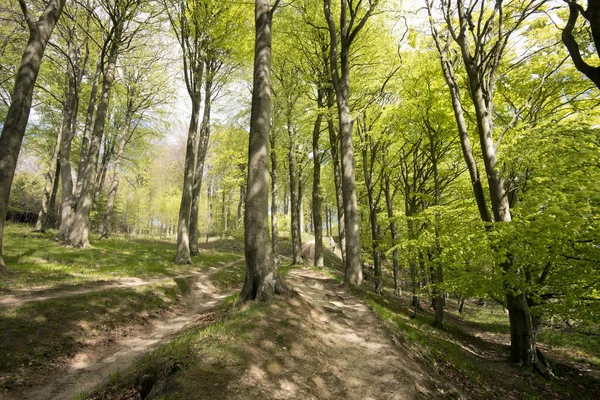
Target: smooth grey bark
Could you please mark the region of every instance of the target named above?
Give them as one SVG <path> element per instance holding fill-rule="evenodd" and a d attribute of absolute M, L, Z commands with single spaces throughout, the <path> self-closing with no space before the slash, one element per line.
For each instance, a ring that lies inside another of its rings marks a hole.
<path fill-rule="evenodd" d="M 213 233 L 212 232 L 213 220 L 213 182 L 214 181 L 210 180 L 207 189 L 208 214 L 208 218 L 206 228 L 206 242 L 208 242 L 209 234 Z"/>
<path fill-rule="evenodd" d="M 338 33 L 331 14 L 331 0 L 324 0 L 324 12 L 328 27 L 330 39 L 330 65 L 332 81 L 336 96 L 341 147 L 342 187 L 344 210 L 346 243 L 345 276 L 344 283 L 354 286 L 360 286 L 363 282 L 359 222 L 355 178 L 354 151 L 352 138 L 353 122 L 350 114 L 349 101 L 350 70 L 349 61 L 350 47 L 356 36 L 365 25 L 378 3 L 377 0 L 371 1 L 365 14 L 356 22 L 360 2 L 354 5 L 346 0 L 341 0 L 340 19 L 340 50 L 338 55 Z M 348 13 L 351 18 L 348 22 Z"/>
<path fill-rule="evenodd" d="M 302 174 L 300 170 L 297 177 L 297 198 L 296 204 L 293 204 L 292 207 L 295 207 L 298 220 L 298 224 L 296 224 L 296 240 L 301 250 L 302 248 L 303 218 L 304 218 L 303 209 L 303 197 L 302 188 L 303 190 Z"/>
<path fill-rule="evenodd" d="M 287 117 L 287 128 L 289 139 L 288 158 L 289 180 L 289 187 L 291 207 L 291 229 L 292 251 L 292 264 L 301 264 L 301 249 L 299 211 L 297 206 L 298 202 L 298 195 L 297 191 L 298 187 L 296 167 L 296 131 L 292 125 L 291 116 L 291 110 L 288 110 Z"/>
<path fill-rule="evenodd" d="M 274 262 L 278 265 L 279 263 L 279 238 L 277 222 L 278 205 L 277 200 L 278 193 L 277 170 L 276 136 L 277 135 L 271 134 L 270 139 L 270 149 L 271 171 L 271 239 Z M 238 216 L 240 212 L 238 206 Z"/>
<path fill-rule="evenodd" d="M 221 228 L 222 234 L 223 238 L 226 234 L 228 227 L 228 217 L 226 211 L 226 192 L 223 188 L 222 191 L 221 213 L 222 219 L 221 224 L 222 230 Z"/>
<path fill-rule="evenodd" d="M 97 64 L 92 84 L 86 116 L 82 138 L 77 175 L 77 182 L 74 196 L 78 198 L 81 191 L 83 173 L 86 161 L 89 151 L 89 145 L 91 132 L 93 128 L 94 118 L 98 96 L 98 85 L 100 76 L 102 72 L 102 60 L 100 59 Z"/>
<path fill-rule="evenodd" d="M 90 143 L 88 156 L 86 160 L 82 178 L 83 178 L 80 196 L 78 200 L 71 230 L 68 236 L 68 244 L 74 247 L 89 247 L 89 221 L 94 192 L 94 186 L 96 178 L 100 146 L 104 132 L 104 127 L 109 107 L 112 86 L 114 82 L 117 59 L 118 59 L 123 31 L 124 20 L 119 20 L 114 30 L 109 52 L 103 80 L 101 93 L 97 108 L 95 120 Z"/>
<path fill-rule="evenodd" d="M 205 27 L 201 18 L 197 18 L 202 3 L 187 4 L 189 3 L 182 1 L 165 6 L 165 10 L 182 51 L 183 70 L 187 91 L 192 103 L 192 110 L 188 132 L 184 170 L 184 179 L 178 219 L 177 240 L 177 252 L 175 262 L 181 264 L 191 264 L 190 249 L 190 224 L 192 213 L 193 191 L 196 169 L 199 135 L 198 128 L 202 93 L 201 89 L 204 76 L 204 63 L 205 57 L 202 37 L 205 33 Z M 171 13 L 173 8 L 176 13 Z"/>
<path fill-rule="evenodd" d="M 248 174 L 245 213 L 245 233 L 244 238 L 246 266 L 246 276 L 240 296 L 240 301 L 257 300 L 268 300 L 275 294 L 282 294 L 288 291 L 275 266 L 269 234 L 269 214 L 268 210 L 269 180 L 269 172 L 268 168 L 269 152 L 271 93 L 271 69 L 272 15 L 275 8 L 271 9 L 269 0 L 255 0 L 255 46 L 253 84 L 248 155 Z"/>
<path fill-rule="evenodd" d="M 57 239 L 62 240 L 67 240 L 75 217 L 74 211 L 73 184 L 70 160 L 72 140 L 75 134 L 75 120 L 76 116 L 74 112 L 76 111 L 78 99 L 76 85 L 70 85 L 68 98 L 63 111 L 63 117 L 62 128 L 63 132 L 62 137 L 59 158 L 61 177 L 61 221 Z"/>
<path fill-rule="evenodd" d="M 130 138 L 131 124 L 133 111 L 131 107 L 127 108 L 123 130 L 123 131 L 120 137 L 114 163 L 114 170 L 108 193 L 101 231 L 100 239 L 104 238 L 107 239 L 110 237 L 112 231 L 111 222 L 112 213 L 118 190 L 120 181 L 121 165 L 124 154 L 124 150 L 127 143 Z"/>
<path fill-rule="evenodd" d="M 239 199 L 238 203 L 237 214 L 237 222 L 236 229 L 239 229 L 243 221 L 242 219 L 243 217 L 243 212 L 245 200 L 245 187 L 244 185 L 240 185 Z"/>
<path fill-rule="evenodd" d="M 372 136 L 369 135 L 365 117 L 361 125 L 359 122 L 358 131 L 361 141 L 361 150 L 363 171 L 368 200 L 369 214 L 369 220 L 371 233 L 371 237 L 374 272 L 375 293 L 379 294 L 383 294 L 383 288 L 381 262 L 381 253 L 379 249 L 379 226 L 377 214 L 378 210 L 379 196 L 375 196 L 374 163 L 379 151 L 373 143 Z"/>
<path fill-rule="evenodd" d="M 177 252 L 175 262 L 179 264 L 191 264 L 190 251 L 190 244 L 189 230 L 191 214 L 195 169 L 197 154 L 196 154 L 198 138 L 198 127 L 200 108 L 200 102 L 192 100 L 192 113 L 189 126 L 188 133 L 184 171 L 184 179 L 178 219 L 177 244 Z M 199 100 L 200 94 L 195 98 Z"/>
<path fill-rule="evenodd" d="M 53 187 L 51 193 L 49 201 L 48 210 L 49 208 L 48 217 L 48 226 L 52 228 L 56 228 L 56 219 L 57 215 L 56 204 L 56 199 L 60 182 L 60 163 L 57 159 L 56 167 L 54 175 Z"/>
<path fill-rule="evenodd" d="M 205 159 L 210 138 L 210 121 L 212 97 L 212 89 L 213 79 L 215 71 L 211 66 L 211 61 L 207 60 L 205 68 L 205 87 L 203 116 L 201 124 L 200 135 L 198 142 L 196 165 L 192 195 L 192 201 L 190 221 L 190 254 L 196 256 L 200 255 L 198 246 L 199 240 L 199 225 L 198 220 L 200 197 L 203 175 Z"/>
<path fill-rule="evenodd" d="M 338 227 L 338 234 L 343 265 L 345 265 L 346 249 L 344 214 L 342 187 L 341 167 L 339 155 L 339 139 L 334 126 L 332 112 L 335 100 L 332 88 L 326 89 L 327 95 L 327 103 L 328 111 L 327 126 L 330 144 L 330 150 L 334 174 L 334 182 L 336 194 L 337 217 Z"/>
<path fill-rule="evenodd" d="M 491 206 L 495 223 L 506 223 L 511 221 L 509 198 L 506 191 L 506 183 L 496 167 L 496 144 L 493 140 L 494 93 L 498 69 L 510 35 L 516 31 L 524 20 L 543 5 L 543 1 L 532 3 L 513 16 L 511 27 L 505 26 L 503 6 L 502 2 L 496 2 L 488 14 L 482 12 L 477 16 L 473 16 L 473 9 L 464 5 L 462 1 L 457 1 L 455 10 L 458 17 L 458 32 L 454 27 L 452 21 L 455 17 L 454 10 L 449 3 L 443 5 L 443 12 L 449 34 L 460 49 L 460 55 L 464 64 L 468 79 L 468 92 L 474 106 L 481 151 L 487 177 Z M 526 295 L 522 290 L 516 290 L 510 280 L 505 279 L 506 303 L 509 314 L 511 337 L 510 360 L 535 369 L 543 375 L 548 374 L 548 367 L 536 344 L 536 333 L 533 327 L 533 319 Z M 501 265 L 505 275 L 510 273 L 516 261 L 511 254 L 507 252 L 506 259 Z M 474 30 L 473 19 L 478 21 L 476 26 L 487 26 L 486 31 Z M 431 3 L 426 1 L 431 20 Z M 431 26 L 435 36 L 433 20 Z M 493 29 L 495 34 L 489 34 Z"/>
<path fill-rule="evenodd" d="M 435 234 L 435 245 L 432 251 L 433 255 L 433 261 L 430 256 L 430 262 L 433 262 L 435 266 L 435 274 L 432 274 L 432 281 L 435 281 L 434 292 L 433 290 L 435 315 L 432 325 L 438 328 L 443 328 L 444 309 L 445 303 L 444 293 L 442 287 L 444 281 L 443 268 L 439 258 L 441 254 L 441 248 L 439 234 L 438 223 L 434 226 Z M 441 196 L 440 177 L 439 177 L 437 152 L 433 135 L 430 135 L 429 157 L 433 168 L 434 190 L 434 205 L 439 207 Z M 435 211 L 435 219 L 439 220 L 439 211 Z"/>
<path fill-rule="evenodd" d="M 312 143 L 313 163 L 313 182 L 312 205 L 312 211 L 313 227 L 315 238 L 315 243 L 313 265 L 318 268 L 324 267 L 323 250 L 322 214 L 321 175 L 321 159 L 319 145 L 319 141 L 321 129 L 322 114 L 321 111 L 324 105 L 324 92 L 322 88 L 317 88 L 317 95 L 318 114 L 313 127 Z"/>
<path fill-rule="evenodd" d="M 487 222 L 492 222 L 488 209 L 477 164 L 473 154 L 461 100 L 460 89 L 455 73 L 454 62 L 447 56 L 450 48 L 450 32 L 448 31 L 443 41 L 442 41 L 436 28 L 432 21 L 431 4 L 427 0 L 427 7 L 431 23 L 430 26 L 433 38 L 437 48 L 444 77 L 446 84 L 449 88 L 453 110 L 458 130 L 462 153 L 469 173 L 474 195 L 482 221 Z"/>
<path fill-rule="evenodd" d="M 94 186 L 94 194 L 92 204 L 92 210 L 97 210 L 99 199 L 105 184 L 106 174 L 110 163 L 114 153 L 115 142 L 115 137 L 117 134 L 122 128 L 115 119 L 113 125 L 115 133 L 112 135 L 104 135 L 104 143 L 102 147 L 102 155 L 99 167 L 99 171 L 96 177 L 96 182 Z"/>
<path fill-rule="evenodd" d="M 54 146 L 49 164 L 48 170 L 45 174 L 45 181 L 44 190 L 42 197 L 41 205 L 36 224 L 34 228 L 34 232 L 46 232 L 48 220 L 48 213 L 49 209 L 48 205 L 55 180 L 59 177 L 54 174 L 57 170 L 58 154 L 60 150 L 60 146 L 62 135 L 62 124 L 58 129 L 56 141 Z"/>
<path fill-rule="evenodd" d="M 2 256 L 3 236 L 3 231 L 7 213 L 10 193 L 19 154 L 30 112 L 34 88 L 44 52 L 53 30 L 63 10 L 65 0 L 50 0 L 36 23 L 31 19 L 24 0 L 19 0 L 29 31 L 29 38 L 23 53 L 11 96 L 12 100 L 8 110 L 0 136 L 0 273 L 8 272 Z"/>
<path fill-rule="evenodd" d="M 302 246 L 302 236 L 301 234 L 306 232 L 305 227 L 305 216 L 304 209 L 303 194 L 302 192 L 303 190 L 302 169 L 301 167 L 298 176 L 298 213 L 299 227 L 298 232 L 299 230 L 298 239 L 301 248 Z"/>
<path fill-rule="evenodd" d="M 396 246 L 398 241 L 398 236 L 396 224 L 393 207 L 393 203 L 394 193 L 391 188 L 390 178 L 389 173 L 384 175 L 384 191 L 386 199 L 386 207 L 389 224 L 390 233 L 392 241 L 393 251 L 393 265 L 394 287 L 394 295 L 400 296 L 401 292 L 399 281 L 399 252 Z"/>

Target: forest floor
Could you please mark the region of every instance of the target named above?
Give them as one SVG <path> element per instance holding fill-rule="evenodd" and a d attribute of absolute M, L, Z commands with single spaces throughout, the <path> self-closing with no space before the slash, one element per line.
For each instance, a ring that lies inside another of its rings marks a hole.
<path fill-rule="evenodd" d="M 333 253 L 326 252 L 326 268 L 319 271 L 298 266 L 279 269 L 294 295 L 265 304 L 234 305 L 244 275 L 243 248 L 240 240 L 217 240 L 202 244 L 202 254 L 189 266 L 175 266 L 173 243 L 119 238 L 94 243 L 88 252 L 62 247 L 50 240 L 51 234 L 36 237 L 23 228 L 9 224 L 5 247 L 13 275 L 3 282 L 0 297 L 0 365 L 0 399 L 134 399 L 145 398 L 180 399 L 214 398 L 383 399 L 425 398 L 522 399 L 600 398 L 600 337 L 577 332 L 548 329 L 542 332 L 542 348 L 553 366 L 556 377 L 550 381 L 507 363 L 508 343 L 507 317 L 499 307 L 478 307 L 470 302 L 465 313 L 459 317 L 454 302 L 448 301 L 444 330 L 431 328 L 432 313 L 427 309 L 412 319 L 408 293 L 398 298 L 388 291 L 382 296 L 373 294 L 367 281 L 365 290 L 350 291 L 340 284 L 340 262 Z M 283 263 L 288 262 L 289 242 L 282 240 Z"/>

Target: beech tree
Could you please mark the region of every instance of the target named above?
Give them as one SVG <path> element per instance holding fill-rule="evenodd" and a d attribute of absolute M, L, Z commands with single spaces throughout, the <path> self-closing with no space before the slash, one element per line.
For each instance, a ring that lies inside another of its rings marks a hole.
<path fill-rule="evenodd" d="M 110 43 L 105 48 L 106 52 L 101 55 L 103 66 L 103 74 L 102 87 L 97 107 L 88 153 L 82 173 L 82 184 L 71 229 L 68 236 L 67 243 L 74 247 L 89 247 L 89 235 L 90 213 L 92 206 L 97 175 L 98 161 L 101 143 L 104 135 L 105 123 L 107 118 L 119 55 L 128 47 L 135 36 L 143 26 L 143 22 L 136 21 L 136 17 L 142 13 L 145 0 L 120 0 L 116 2 L 104 2 L 102 5 L 110 20 L 110 27 L 107 34 Z M 152 14 L 148 14 L 145 18 L 152 18 Z"/>
<path fill-rule="evenodd" d="M 475 112 L 478 136 L 487 177 L 491 207 L 495 223 L 512 221 L 506 178 L 500 174 L 497 164 L 497 144 L 493 139 L 494 95 L 500 65 L 512 34 L 523 25 L 528 18 L 540 9 L 544 2 L 532 0 L 518 5 L 513 4 L 505 6 L 497 2 L 487 8 L 485 0 L 479 3 L 480 10 L 476 11 L 477 2 L 458 1 L 455 6 L 442 0 L 441 11 L 447 27 L 446 40 L 441 39 L 434 22 L 431 3 L 427 2 L 433 34 L 439 52 L 447 83 L 450 88 L 455 105 L 455 116 L 461 132 L 460 99 L 456 99 L 453 66 L 449 61 L 448 54 L 450 39 L 457 45 L 468 77 L 468 93 Z M 506 306 L 509 312 L 511 332 L 510 360 L 535 368 L 543 374 L 547 372 L 546 364 L 537 347 L 534 326 L 526 292 L 517 288 L 510 278 L 505 281 L 506 291 Z M 502 268 L 508 276 L 520 275 L 515 268 L 517 261 L 512 253 L 506 252 Z M 467 160 L 467 153 L 464 139 L 462 139 L 463 151 Z"/>
<path fill-rule="evenodd" d="M 29 38 L 23 54 L 11 96 L 11 101 L 0 136 L 0 272 L 7 272 L 6 266 L 2 257 L 3 230 L 7 212 L 10 192 L 20 150 L 29 116 L 35 83 L 46 46 L 62 12 L 65 2 L 64 0 L 52 0 L 48 2 L 38 21 L 34 21 L 29 13 L 27 5 L 24 0 L 19 1 L 29 32 Z"/>
<path fill-rule="evenodd" d="M 255 43 L 252 100 L 250 123 L 250 136 L 248 150 L 248 170 L 247 189 L 245 202 L 244 235 L 246 266 L 246 275 L 240 296 L 241 301 L 256 300 L 268 300 L 275 294 L 282 294 L 288 291 L 278 272 L 274 261 L 269 233 L 269 215 L 268 208 L 269 186 L 269 173 L 268 169 L 271 101 L 271 68 L 272 18 L 280 0 L 278 0 L 271 6 L 269 0 L 255 0 Z"/>
<path fill-rule="evenodd" d="M 563 0 L 568 4 L 569 12 L 567 23 L 562 31 L 562 40 L 569 53 L 572 61 L 576 68 L 595 84 L 598 89 L 600 89 L 600 67 L 592 65 L 593 64 L 586 60 L 586 52 L 581 50 L 576 37 L 576 28 L 580 15 L 588 24 L 591 31 L 591 37 L 596 51 L 596 55 L 600 57 L 600 3 L 594 0 L 588 0 L 586 8 L 579 4 L 577 0 Z"/>
<path fill-rule="evenodd" d="M 350 63 L 349 58 L 351 45 L 374 12 L 379 2 L 378 0 L 369 0 L 365 10 L 361 5 L 362 1 L 356 3 L 346 0 L 341 0 L 339 12 L 339 27 L 334 23 L 331 0 L 324 0 L 324 14 L 326 19 L 330 37 L 329 51 L 330 71 L 337 105 L 341 151 L 342 187 L 345 227 L 344 225 L 346 251 L 345 252 L 345 283 L 355 286 L 360 286 L 363 281 L 360 238 L 355 177 L 353 137 L 352 132 L 353 123 L 349 106 L 350 72 Z M 339 52 L 338 49 L 338 36 L 339 38 Z"/>

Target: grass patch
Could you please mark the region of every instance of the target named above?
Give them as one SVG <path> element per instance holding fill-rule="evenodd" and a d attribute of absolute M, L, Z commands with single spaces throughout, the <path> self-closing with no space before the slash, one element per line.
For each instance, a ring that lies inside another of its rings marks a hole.
<path fill-rule="evenodd" d="M 234 288 L 238 287 L 242 285 L 244 280 L 246 271 L 246 267 L 245 260 L 241 260 L 225 268 L 220 269 L 211 275 L 211 280 L 218 286 L 222 288 Z"/>
<path fill-rule="evenodd" d="M 4 258 L 12 273 L 0 282 L 0 292 L 8 293 L 15 289 L 62 287 L 93 281 L 112 280 L 124 277 L 150 277 L 184 275 L 199 267 L 206 268 L 220 262 L 229 262 L 240 257 L 237 242 L 231 241 L 218 241 L 201 244 L 201 256 L 193 258 L 194 263 L 190 265 L 178 265 L 174 263 L 176 248 L 174 244 L 166 241 L 113 237 L 108 240 L 98 240 L 94 234 L 90 239 L 91 249 L 79 249 L 66 247 L 53 240 L 56 232 L 50 231 L 44 234 L 31 232 L 31 226 L 8 223 L 5 228 L 4 237 Z"/>
<path fill-rule="evenodd" d="M 541 331 L 538 336 L 538 340 L 542 343 L 547 345 L 554 351 L 566 357 L 575 361 L 587 363 L 600 368 L 600 335 L 594 335 L 582 333 L 572 330 L 556 330 L 548 328 Z"/>
<path fill-rule="evenodd" d="M 191 327 L 182 332 L 173 340 L 148 354 L 128 371 L 121 374 L 105 388 L 91 397 L 91 399 L 103 399 L 117 397 L 122 393 L 131 393 L 132 390 L 144 396 L 153 388 L 160 399 L 199 398 L 214 398 L 206 395 L 206 387 L 219 393 L 219 385 L 232 376 L 224 371 L 223 365 L 240 365 L 248 362 L 249 356 L 244 350 L 246 344 L 252 337 L 252 332 L 264 319 L 267 314 L 273 312 L 268 304 L 258 303 L 238 308 L 234 305 L 239 295 L 235 294 L 226 298 L 216 312 L 213 320 L 199 327 Z"/>
<path fill-rule="evenodd" d="M 52 369 L 81 349 L 87 341 L 100 335 L 110 336 L 116 331 L 126 329 L 133 325 L 145 323 L 151 317 L 175 304 L 178 300 L 179 291 L 176 285 L 166 285 L 162 284 L 133 288 L 119 289 L 36 302 L 0 309 L 0 354 L 4 354 L 0 359 L 0 387 L 9 387 L 22 383 L 23 375 L 31 376 L 32 372 Z"/>
<path fill-rule="evenodd" d="M 483 330 L 493 332 L 510 334 L 509 317 L 500 306 L 491 305 L 493 306 L 481 307 L 466 307 L 462 315 L 462 318 L 473 325 L 478 327 Z"/>

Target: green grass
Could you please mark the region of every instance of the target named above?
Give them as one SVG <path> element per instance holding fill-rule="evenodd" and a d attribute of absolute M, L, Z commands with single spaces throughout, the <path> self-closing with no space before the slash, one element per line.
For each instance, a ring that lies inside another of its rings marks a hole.
<path fill-rule="evenodd" d="M 133 288 L 117 289 L 43 301 L 26 303 L 20 306 L 0 308 L 0 354 L 4 354 L 0 359 L 0 387 L 9 387 L 19 383 L 24 376 L 38 370 L 52 368 L 62 359 L 72 357 L 89 339 L 102 335 L 110 335 L 122 328 L 143 323 L 153 316 L 177 303 L 180 293 L 176 285 L 159 284 Z"/>
<path fill-rule="evenodd" d="M 500 306 L 491 305 L 486 307 L 482 307 L 476 306 L 466 307 L 461 317 L 466 321 L 479 328 L 486 331 L 510 334 L 509 317 Z"/>
<path fill-rule="evenodd" d="M 0 293 L 7 293 L 15 289 L 23 289 L 36 287 L 45 288 L 67 286 L 93 281 L 112 280 L 124 277 L 148 277 L 171 276 L 186 274 L 199 267 L 206 268 L 220 262 L 229 262 L 240 257 L 240 253 L 233 243 L 213 243 L 201 244 L 201 256 L 193 258 L 194 263 L 190 265 L 178 265 L 174 263 L 176 249 L 174 243 L 139 239 L 129 239 L 114 237 L 108 240 L 97 240 L 95 234 L 90 237 L 91 249 L 79 249 L 66 247 L 53 240 L 56 233 L 51 231 L 44 234 L 33 233 L 29 225 L 9 224 L 5 226 L 4 241 L 4 258 L 12 274 L 0 280 Z"/>
<path fill-rule="evenodd" d="M 212 379 L 210 386 L 216 385 L 222 377 L 221 365 L 229 363 L 236 365 L 248 362 L 249 357 L 243 349 L 246 344 L 252 337 L 252 333 L 268 313 L 274 312 L 268 304 L 258 303 L 240 308 L 235 307 L 237 294 L 230 296 L 223 301 L 214 322 L 198 327 L 191 327 L 180 333 L 175 339 L 151 352 L 126 372 L 122 373 L 97 395 L 90 398 L 104 398 L 117 397 L 120 392 L 136 386 L 140 386 L 140 382 L 149 379 L 154 382 L 171 378 L 177 374 L 177 390 L 173 393 L 167 393 L 157 398 L 179 399 L 179 393 L 195 393 L 193 397 L 199 396 L 196 376 L 201 375 L 203 380 Z"/>
<path fill-rule="evenodd" d="M 562 355 L 575 361 L 587 363 L 600 368 L 600 335 L 594 335 L 578 332 L 574 330 L 556 330 L 548 328 L 541 331 L 537 339 L 542 343 L 547 345 L 554 351 Z"/>

